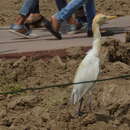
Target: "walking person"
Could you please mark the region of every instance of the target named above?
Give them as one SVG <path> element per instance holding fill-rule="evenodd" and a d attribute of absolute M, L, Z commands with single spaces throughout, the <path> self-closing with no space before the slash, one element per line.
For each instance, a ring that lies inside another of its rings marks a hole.
<path fill-rule="evenodd" d="M 39 7 L 39 0 L 24 0 L 24 2 L 19 12 L 19 14 L 16 19 L 15 24 L 12 24 L 10 27 L 11 30 L 9 30 L 17 34 L 20 34 L 24 36 L 24 35 L 26 36 L 30 34 L 31 32 L 30 28 L 25 24 L 26 20 L 30 17 L 34 17 L 33 18 L 35 17 L 35 21 L 38 21 L 42 19 L 43 18 L 40 14 Z"/>
<path fill-rule="evenodd" d="M 46 19 L 40 14 L 39 5 L 39 0 L 24 0 L 23 4 L 19 12 L 19 14 L 16 19 L 15 23 L 10 26 L 11 31 L 10 29 L 10 31 L 16 34 L 23 36 L 28 36 L 31 32 L 31 31 L 28 25 L 32 24 L 33 25 L 39 22 L 40 20 L 40 22 L 44 19 Z M 59 10 L 60 10 L 67 5 L 67 2 L 64 0 L 55 0 L 57 6 Z"/>

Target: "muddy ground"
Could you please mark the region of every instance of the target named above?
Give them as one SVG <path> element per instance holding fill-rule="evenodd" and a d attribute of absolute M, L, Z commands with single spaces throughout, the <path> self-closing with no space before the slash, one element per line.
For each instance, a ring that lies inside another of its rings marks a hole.
<path fill-rule="evenodd" d="M 55 88 L 33 91 L 26 91 L 28 92 L 13 95 L 9 94 L 10 95 L 4 96 L 0 95 L 0 130 L 130 130 L 130 78 L 126 78 L 124 79 L 120 79 L 108 81 L 97 83 L 91 92 L 85 95 L 85 99 L 84 104 L 82 109 L 85 114 L 80 117 L 76 117 L 75 114 L 76 104 L 75 106 L 70 104 L 69 100 L 71 92 L 73 86 L 69 86 L 64 88 Z M 85 55 L 84 49 L 82 48 L 70 48 L 65 50 L 68 55 L 63 57 L 56 56 L 49 59 L 48 60 L 38 59 L 34 57 L 26 58 L 28 57 L 22 57 L 19 59 L 0 59 L 0 92 L 11 91 L 18 90 L 24 88 L 34 88 L 42 86 L 72 82 L 76 70 L 79 64 Z M 100 79 L 112 77 L 121 75 L 130 74 L 130 43 L 122 43 L 113 39 L 105 39 L 101 53 L 101 71 L 99 77 Z M 130 0 L 96 0 L 97 13 L 98 12 L 114 15 L 126 15 L 130 14 Z M 14 22 L 17 14 L 23 0 L 1 0 L 0 7 L 0 25 L 3 26 L 8 25 Z M 56 8 L 53 0 L 40 0 L 40 5 L 41 13 L 47 17 L 48 17 L 56 11 Z M 90 98 L 91 96 L 91 102 L 88 102 Z"/>
<path fill-rule="evenodd" d="M 115 15 L 130 15 L 130 0 L 96 0 L 96 6 L 97 12 L 98 12 L 106 14 Z M 2 26 L 9 25 L 13 23 L 14 23 L 15 19 L 18 14 L 18 11 L 20 8 L 23 0 L 1 0 L 0 7 L 0 25 Z M 56 12 L 56 8 L 54 0 L 40 0 L 40 6 L 41 14 L 47 17 L 48 17 L 55 13 Z"/>
<path fill-rule="evenodd" d="M 126 78 L 124 79 L 120 79 L 108 81 L 97 83 L 90 93 L 86 94 L 84 104 L 82 109 L 85 114 L 80 117 L 75 117 L 76 104 L 75 106 L 70 104 L 69 100 L 71 92 L 73 86 L 69 86 L 64 88 L 53 88 L 41 90 L 32 91 L 28 91 L 24 93 L 14 95 L 0 96 L 0 130 L 130 130 L 130 78 Z M 22 57 L 19 59 L 9 59 L 11 60 L 3 59 L 0 60 L 0 91 L 7 91 L 18 90 L 22 88 L 27 88 L 31 87 L 34 88 L 42 86 L 72 82 L 77 67 L 85 55 L 84 49 L 82 48 L 69 48 L 64 51 L 69 55 L 62 57 L 56 56 L 44 61 L 45 60 L 41 59 Z M 101 79 L 116 76 L 130 74 L 130 43 L 121 43 L 119 41 L 112 39 L 108 39 L 104 41 L 101 53 L 101 70 L 99 78 Z"/>

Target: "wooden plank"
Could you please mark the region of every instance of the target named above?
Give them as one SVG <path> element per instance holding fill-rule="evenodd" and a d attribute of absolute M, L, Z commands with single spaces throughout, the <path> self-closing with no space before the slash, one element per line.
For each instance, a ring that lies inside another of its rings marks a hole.
<path fill-rule="evenodd" d="M 48 32 L 44 29 L 37 29 L 33 30 L 33 33 L 35 33 L 41 37 L 34 39 L 25 39 L 21 37 L 18 37 L 18 36 L 11 33 L 6 29 L 1 29 L 0 32 L 0 54 L 7 54 L 16 53 L 29 52 L 42 51 L 49 50 L 62 49 L 70 47 L 82 46 L 86 47 L 90 47 L 92 42 L 92 38 L 90 38 L 86 37 L 86 33 L 74 34 L 64 34 L 62 40 L 58 40 Z M 105 36 L 102 38 L 111 37 L 121 40 L 123 43 L 125 40 L 125 32 L 130 31 L 130 26 L 129 22 L 130 20 L 130 16 L 123 16 L 125 17 L 120 17 L 116 19 L 110 21 L 106 24 L 105 24 L 101 27 L 109 30 L 113 33 L 109 36 Z"/>

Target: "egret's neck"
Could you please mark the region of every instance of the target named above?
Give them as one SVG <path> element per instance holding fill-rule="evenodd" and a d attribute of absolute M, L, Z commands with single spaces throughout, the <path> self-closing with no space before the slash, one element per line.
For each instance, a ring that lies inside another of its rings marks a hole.
<path fill-rule="evenodd" d="M 101 45 L 101 36 L 99 24 L 95 23 L 93 23 L 93 33 L 94 37 L 93 42 L 93 47 L 92 47 L 94 50 L 97 56 L 98 56 L 100 51 Z"/>

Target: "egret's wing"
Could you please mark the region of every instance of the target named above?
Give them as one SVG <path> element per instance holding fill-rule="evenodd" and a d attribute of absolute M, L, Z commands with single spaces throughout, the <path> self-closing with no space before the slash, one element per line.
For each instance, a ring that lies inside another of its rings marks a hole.
<path fill-rule="evenodd" d="M 96 80 L 98 76 L 99 72 L 99 59 L 96 57 L 91 57 L 90 59 L 88 58 L 83 60 L 78 68 L 74 79 L 74 83 L 86 81 Z M 94 83 L 83 83 L 85 84 L 80 84 L 74 85 L 72 93 L 72 99 L 74 103 L 75 103 L 80 100 L 83 95 L 91 88 Z"/>

